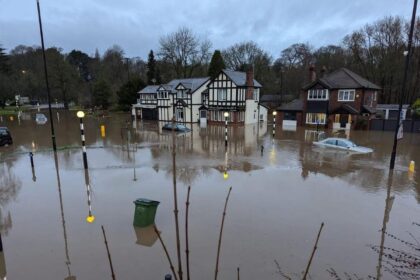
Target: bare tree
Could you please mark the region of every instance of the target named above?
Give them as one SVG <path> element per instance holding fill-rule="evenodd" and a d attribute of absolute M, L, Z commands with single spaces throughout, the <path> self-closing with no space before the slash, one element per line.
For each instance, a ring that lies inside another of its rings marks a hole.
<path fill-rule="evenodd" d="M 271 56 L 257 45 L 254 41 L 249 41 L 247 42 L 237 43 L 223 51 L 222 54 L 225 61 L 227 67 L 236 70 L 243 70 L 248 65 L 254 65 L 255 69 L 260 64 L 270 65 L 272 60 Z"/>
<path fill-rule="evenodd" d="M 207 64 L 210 58 L 211 54 L 210 50 L 212 45 L 209 40 L 201 40 L 196 36 L 190 28 L 182 27 L 175 32 L 160 38 L 160 50 L 158 54 L 161 59 L 166 62 L 171 64 L 178 78 L 179 77 L 191 77 L 193 74 L 195 69 L 204 64 Z"/>

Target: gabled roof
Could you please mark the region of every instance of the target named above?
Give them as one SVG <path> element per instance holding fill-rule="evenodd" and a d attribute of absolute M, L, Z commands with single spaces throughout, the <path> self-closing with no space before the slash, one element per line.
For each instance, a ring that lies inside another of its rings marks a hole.
<path fill-rule="evenodd" d="M 310 88 L 316 84 L 319 83 L 323 84 L 326 87 L 330 89 L 369 89 L 380 90 L 381 88 L 375 84 L 369 81 L 357 74 L 345 68 L 341 68 L 331 73 L 326 75 L 307 85 L 303 89 L 305 90 Z"/>
<path fill-rule="evenodd" d="M 147 86 L 138 92 L 138 93 L 145 94 L 157 94 L 158 89 L 159 90 L 165 90 L 170 92 L 171 93 L 176 93 L 176 87 L 181 84 L 192 93 L 194 92 L 205 83 L 210 80 L 210 77 L 204 77 L 200 78 L 196 78 L 180 79 L 175 79 L 166 84 L 156 85 L 151 85 Z"/>
<path fill-rule="evenodd" d="M 282 105 L 276 108 L 277 111 L 302 111 L 303 109 L 303 100 L 300 99 L 296 99 L 288 103 Z"/>
<path fill-rule="evenodd" d="M 172 86 L 165 84 L 163 84 L 159 86 L 158 90 L 165 90 L 170 91 L 172 90 Z"/>
<path fill-rule="evenodd" d="M 224 69 L 223 72 L 224 73 L 238 86 L 246 86 L 246 74 L 245 72 L 235 71 L 227 69 Z M 254 79 L 253 81 L 254 83 L 254 87 L 262 87 L 262 86 L 259 82 Z"/>
<path fill-rule="evenodd" d="M 198 78 L 194 78 L 180 79 L 176 79 L 169 82 L 168 85 L 169 86 L 174 90 L 180 84 L 182 84 L 185 88 L 190 90 L 191 93 L 195 92 L 195 91 L 209 80 L 210 80 L 210 77 L 202 77 Z"/>
<path fill-rule="evenodd" d="M 151 85 L 147 86 L 139 91 L 138 93 L 143 94 L 156 94 L 159 87 L 158 85 Z"/>

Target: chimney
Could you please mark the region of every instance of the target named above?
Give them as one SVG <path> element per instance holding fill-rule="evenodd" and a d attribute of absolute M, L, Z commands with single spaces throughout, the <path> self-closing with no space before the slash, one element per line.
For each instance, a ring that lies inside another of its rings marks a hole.
<path fill-rule="evenodd" d="M 309 67 L 309 78 L 310 82 L 314 82 L 316 80 L 316 76 L 315 67 L 312 63 Z"/>
<path fill-rule="evenodd" d="M 253 67 L 251 66 L 249 66 L 246 72 L 246 100 L 251 100 L 253 99 L 254 83 L 254 74 Z"/>

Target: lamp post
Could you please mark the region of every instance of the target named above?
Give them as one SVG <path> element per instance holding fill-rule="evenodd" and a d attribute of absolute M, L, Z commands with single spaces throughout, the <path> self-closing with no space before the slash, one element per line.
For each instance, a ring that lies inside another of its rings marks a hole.
<path fill-rule="evenodd" d="M 86 152 L 85 139 L 84 129 L 83 118 L 85 117 L 85 113 L 82 111 L 78 111 L 77 114 L 78 119 L 79 117 L 80 123 L 80 128 L 82 145 L 83 155 L 83 159 L 84 169 L 87 170 L 88 168 L 87 156 Z"/>
<path fill-rule="evenodd" d="M 47 93 L 48 106 L 50 121 L 51 134 L 53 149 L 55 151 L 57 150 L 56 143 L 55 131 L 54 126 L 52 114 L 51 103 L 50 89 L 49 84 L 47 66 L 44 42 L 42 24 L 39 0 L 37 0 L 37 5 L 38 17 L 40 33 L 41 40 L 41 44 L 43 57 L 43 61 L 45 78 Z"/>
<path fill-rule="evenodd" d="M 272 116 L 273 114 L 273 129 L 272 134 L 274 138 L 275 135 L 276 120 L 277 111 L 273 111 Z"/>
<path fill-rule="evenodd" d="M 228 120 L 229 114 L 228 112 L 224 112 L 225 122 L 225 145 L 226 149 L 228 145 Z"/>

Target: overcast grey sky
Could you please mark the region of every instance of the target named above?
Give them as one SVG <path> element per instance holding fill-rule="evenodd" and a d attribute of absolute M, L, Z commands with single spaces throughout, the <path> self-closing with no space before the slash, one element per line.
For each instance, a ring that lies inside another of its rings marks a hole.
<path fill-rule="evenodd" d="M 45 42 L 46 46 L 60 46 L 67 52 L 73 49 L 79 49 L 92 55 L 97 47 L 101 54 L 109 47 L 115 44 L 120 45 L 129 57 L 138 56 L 145 58 L 150 49 L 158 50 L 160 37 L 174 31 L 180 26 L 191 27 L 200 37 L 210 39 L 214 48 L 222 49 L 237 42 L 253 40 L 275 57 L 279 56 L 281 50 L 296 42 L 307 42 L 316 47 L 332 43 L 339 44 L 344 36 L 368 23 L 390 15 L 398 15 L 410 19 L 413 0 L 253 0 L 185 0 L 181 1 L 173 0 L 40 0 L 43 19 Z M 36 0 L 0 0 L 0 44 L 9 50 L 18 44 L 31 45 L 40 45 L 36 8 Z"/>

